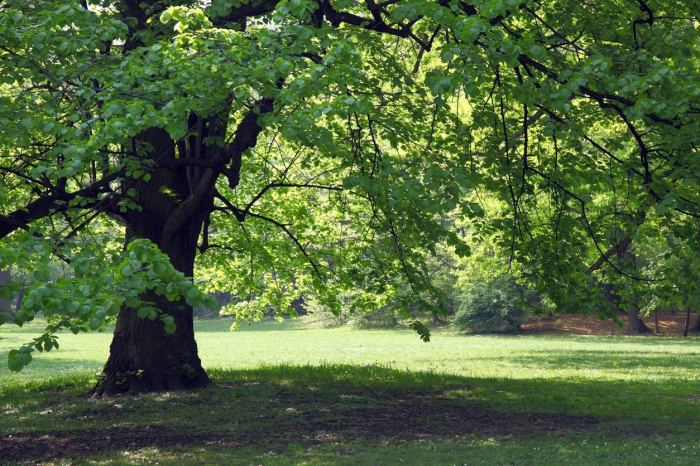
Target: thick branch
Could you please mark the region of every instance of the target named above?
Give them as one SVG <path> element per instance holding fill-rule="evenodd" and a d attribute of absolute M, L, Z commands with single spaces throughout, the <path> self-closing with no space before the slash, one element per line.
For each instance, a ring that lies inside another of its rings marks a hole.
<path fill-rule="evenodd" d="M 224 147 L 223 152 L 225 163 L 230 166 L 229 185 L 232 189 L 236 187 L 240 180 L 240 172 L 242 161 L 242 155 L 248 149 L 254 147 L 257 143 L 257 139 L 262 129 L 258 121 L 259 116 L 272 112 L 274 102 L 272 98 L 264 98 L 257 102 L 257 109 L 252 109 L 247 113 L 239 124 L 234 134 L 232 142 Z"/>
<path fill-rule="evenodd" d="M 258 121 L 259 116 L 273 111 L 273 98 L 263 98 L 257 103 L 256 107 L 248 111 L 239 124 L 234 133 L 233 141 L 222 149 L 221 160 L 226 164 L 230 162 L 231 166 L 227 173 L 229 184 L 232 188 L 236 187 L 240 179 L 240 171 L 243 152 L 257 145 L 257 139 L 262 129 Z M 174 239 L 177 233 L 189 219 L 207 209 L 207 205 L 214 196 L 214 188 L 219 172 L 211 168 L 207 168 L 193 189 L 189 197 L 179 205 L 169 217 L 163 228 L 162 239 L 162 244 L 168 244 Z"/>
<path fill-rule="evenodd" d="M 627 250 L 632 241 L 629 235 L 625 234 L 620 240 L 619 242 L 613 245 L 606 251 L 592 264 L 587 268 L 591 272 L 597 271 L 601 266 L 608 262 L 612 256 L 616 254 L 620 254 Z"/>
<path fill-rule="evenodd" d="M 95 183 L 77 191 L 70 193 L 56 193 L 42 197 L 15 211 L 8 215 L 0 216 L 0 238 L 3 238 L 15 231 L 19 229 L 26 229 L 28 225 L 32 222 L 50 215 L 54 213 L 68 210 L 70 207 L 70 202 L 78 198 L 91 198 L 102 192 L 110 191 L 110 183 L 116 180 L 123 175 L 123 170 L 120 170 L 104 177 Z M 93 207 L 91 204 L 85 208 Z"/>
<path fill-rule="evenodd" d="M 252 1 L 241 5 L 231 10 L 223 17 L 214 19 L 213 24 L 216 26 L 222 26 L 228 23 L 240 22 L 252 17 L 263 15 L 272 12 L 279 1 L 280 0 L 262 0 L 258 1 Z"/>

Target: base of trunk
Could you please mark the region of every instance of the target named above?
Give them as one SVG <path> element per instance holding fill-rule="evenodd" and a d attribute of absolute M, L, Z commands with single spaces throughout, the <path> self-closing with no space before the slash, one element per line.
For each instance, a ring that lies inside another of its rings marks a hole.
<path fill-rule="evenodd" d="M 142 370 L 134 371 L 114 372 L 103 375 L 88 395 L 93 398 L 109 397 L 124 394 L 131 395 L 140 393 L 187 390 L 206 387 L 211 383 L 208 377 L 204 371 L 194 375 L 189 374 L 179 368 L 166 372 L 147 372 Z"/>
<path fill-rule="evenodd" d="M 132 309 L 121 309 L 110 348 L 110 356 L 96 385 L 91 392 L 91 397 L 105 397 L 122 394 L 183 390 L 205 387 L 211 382 L 202 366 L 198 355 L 194 332 L 191 307 L 182 304 L 169 303 L 160 297 L 150 296 L 150 300 L 156 302 L 158 309 L 172 316 L 176 325 L 175 331 L 169 334 L 165 332 L 163 322 L 159 319 L 139 318 L 136 311 Z"/>
<path fill-rule="evenodd" d="M 646 324 L 639 316 L 639 311 L 636 309 L 632 309 L 627 312 L 628 318 L 628 322 L 627 335 L 635 335 L 648 334 L 653 332 Z"/>

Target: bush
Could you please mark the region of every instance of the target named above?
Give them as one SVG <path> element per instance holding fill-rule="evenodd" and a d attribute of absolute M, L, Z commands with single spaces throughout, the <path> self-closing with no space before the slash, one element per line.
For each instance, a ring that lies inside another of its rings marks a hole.
<path fill-rule="evenodd" d="M 310 298 L 305 303 L 307 314 L 313 317 L 315 321 L 324 327 L 330 328 L 334 327 L 345 326 L 361 329 L 369 329 L 390 328 L 398 326 L 398 321 L 394 311 L 388 306 L 383 306 L 370 311 L 363 311 L 359 310 L 352 312 L 344 310 L 338 315 L 333 314 L 327 307 L 321 304 L 315 298 Z"/>
<path fill-rule="evenodd" d="M 537 297 L 533 292 L 522 286 L 518 285 L 512 276 L 505 274 L 492 279 L 475 281 L 468 290 L 460 296 L 456 313 L 453 320 L 453 324 L 463 330 L 473 333 L 515 333 L 519 331 L 524 317 L 524 309 L 528 304 L 532 304 L 537 301 Z"/>
<path fill-rule="evenodd" d="M 345 312 L 338 315 L 334 314 L 328 307 L 321 303 L 313 296 L 307 299 L 306 299 L 304 304 L 307 315 L 311 316 L 314 322 L 325 328 L 330 328 L 342 326 L 348 324 L 348 316 Z"/>
<path fill-rule="evenodd" d="M 362 329 L 369 329 L 392 328 L 398 326 L 398 321 L 395 313 L 388 307 L 383 307 L 376 310 L 365 312 L 360 311 L 352 313 L 349 317 L 347 324 L 355 328 Z"/>

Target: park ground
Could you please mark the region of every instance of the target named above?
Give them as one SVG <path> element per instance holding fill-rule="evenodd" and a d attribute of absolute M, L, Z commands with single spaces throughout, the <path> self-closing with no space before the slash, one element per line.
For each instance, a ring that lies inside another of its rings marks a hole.
<path fill-rule="evenodd" d="M 270 320 L 229 332 L 230 320 L 197 321 L 198 339 L 202 359 L 216 385 L 196 392 L 168 393 L 94 400 L 85 397 L 107 355 L 110 334 L 61 335 L 59 351 L 39 355 L 25 371 L 17 375 L 0 366 L 0 463 L 5 464 L 355 464 L 609 464 L 613 465 L 674 464 L 700 465 L 700 342 L 699 338 L 547 335 L 540 334 L 508 337 L 460 335 L 449 329 L 434 332 L 431 343 L 423 343 L 411 330 L 383 330 L 323 329 L 306 319 L 278 323 Z M 0 326 L 0 359 L 5 360 L 8 350 L 28 341 L 39 330 L 39 323 L 20 328 Z"/>

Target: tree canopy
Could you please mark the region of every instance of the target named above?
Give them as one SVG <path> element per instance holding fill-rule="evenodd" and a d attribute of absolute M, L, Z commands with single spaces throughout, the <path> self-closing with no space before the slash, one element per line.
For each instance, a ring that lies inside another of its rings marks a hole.
<path fill-rule="evenodd" d="M 440 311 L 444 304 L 424 265 L 439 243 L 467 256 L 471 245 L 488 240 L 508 257 L 508 265 L 544 289 L 560 305 L 574 307 L 589 298 L 594 283 L 616 281 L 628 292 L 700 301 L 698 286 L 700 135 L 700 1 L 687 1 L 373 0 L 49 1 L 4 0 L 0 7 L 0 269 L 14 272 L 0 290 L 7 297 L 26 287 L 21 307 L 3 318 L 21 325 L 40 312 L 49 320 L 46 334 L 10 354 L 10 368 L 20 369 L 35 351 L 54 348 L 58 329 L 95 330 L 119 317 L 101 393 L 206 384 L 192 336 L 191 307 L 210 302 L 206 290 L 231 290 L 236 297 L 229 311 L 253 317 L 269 311 L 292 312 L 291 301 L 310 294 L 331 308 L 371 308 L 391 299 Z M 352 300 L 340 299 L 346 289 L 358 289 Z M 413 326 L 427 339 L 427 329 L 417 321 Z M 405 282 L 410 292 L 397 292 Z"/>

